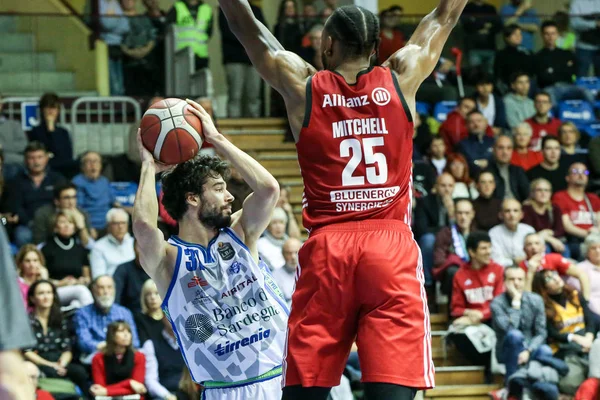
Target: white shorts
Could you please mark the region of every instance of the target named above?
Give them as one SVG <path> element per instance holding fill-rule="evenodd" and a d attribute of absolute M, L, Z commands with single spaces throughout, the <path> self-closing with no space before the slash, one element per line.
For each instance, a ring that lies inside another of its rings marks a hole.
<path fill-rule="evenodd" d="M 243 386 L 228 388 L 217 388 L 205 389 L 202 394 L 201 400 L 280 400 L 282 396 L 282 376 L 280 375 L 268 380 L 249 384 Z"/>

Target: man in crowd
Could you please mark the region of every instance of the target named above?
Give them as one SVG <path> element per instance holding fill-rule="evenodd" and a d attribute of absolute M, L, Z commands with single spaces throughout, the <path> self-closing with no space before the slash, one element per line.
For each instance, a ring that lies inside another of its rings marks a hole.
<path fill-rule="evenodd" d="M 42 243 L 51 235 L 54 229 L 54 224 L 56 213 L 61 212 L 72 217 L 75 223 L 79 239 L 82 245 L 90 249 L 93 245 L 96 232 L 91 226 L 89 215 L 85 211 L 81 210 L 77 207 L 77 187 L 72 183 L 66 182 L 55 187 L 54 192 L 54 203 L 45 205 L 39 208 L 34 214 L 33 229 L 33 243 Z"/>
<path fill-rule="evenodd" d="M 129 216 L 123 209 L 113 208 L 106 215 L 106 220 L 108 228 L 107 235 L 98 240 L 95 244 L 90 254 L 91 273 L 94 278 L 98 276 L 105 275 L 112 276 L 119 265 L 135 259 L 134 244 L 134 238 L 128 233 L 129 221 Z"/>
<path fill-rule="evenodd" d="M 466 247 L 466 242 L 473 229 L 473 222 L 475 215 L 472 203 L 469 199 L 458 199 L 455 203 L 455 219 L 450 221 L 450 226 L 443 227 L 437 232 L 433 253 L 433 274 L 436 281 L 440 281 L 442 292 L 447 295 L 450 300 L 452 297 L 452 291 L 453 279 L 460 266 L 469 261 L 469 254 Z"/>
<path fill-rule="evenodd" d="M 288 305 L 291 305 L 292 295 L 294 290 L 296 275 L 296 271 L 298 263 L 298 252 L 302 244 L 298 239 L 290 238 L 283 244 L 282 253 L 285 260 L 285 263 L 282 268 L 279 268 L 272 272 L 273 277 L 281 290 Z"/>
<path fill-rule="evenodd" d="M 99 235 L 105 234 L 106 222 L 106 214 L 110 208 L 117 204 L 114 193 L 107 178 L 101 175 L 102 169 L 102 158 L 100 154 L 96 152 L 90 151 L 85 153 L 81 157 L 81 173 L 74 177 L 72 181 L 77 187 L 77 204 L 90 215 L 92 227 L 98 231 Z"/>
<path fill-rule="evenodd" d="M 532 58 L 530 51 L 521 46 L 523 39 L 521 28 L 515 24 L 505 26 L 503 33 L 505 44 L 505 48 L 497 52 L 494 65 L 494 75 L 497 80 L 497 86 L 503 94 L 510 87 L 511 81 L 511 77 L 515 72 L 522 71 L 528 74 L 533 73 Z"/>
<path fill-rule="evenodd" d="M 526 257 L 519 265 L 526 273 L 525 290 L 531 291 L 533 279 L 536 273 L 542 270 L 551 270 L 556 271 L 562 276 L 569 275 L 579 280 L 583 295 L 588 300 L 590 296 L 590 283 L 585 273 L 563 256 L 557 253 L 545 253 L 546 248 L 544 240 L 538 233 L 527 234 L 524 243 L 524 249 Z"/>
<path fill-rule="evenodd" d="M 479 197 L 473 201 L 473 204 L 475 212 L 475 224 L 477 228 L 487 232 L 493 227 L 501 223 L 500 215 L 501 205 L 503 200 L 494 196 L 496 189 L 496 179 L 493 173 L 489 171 L 482 171 L 477 178 L 477 189 L 479 193 Z"/>
<path fill-rule="evenodd" d="M 456 151 L 464 155 L 469 163 L 469 169 L 474 176 L 480 171 L 488 167 L 490 161 L 492 156 L 492 151 L 494 140 L 492 137 L 487 136 L 487 132 L 488 126 L 487 121 L 483 114 L 478 110 L 474 110 L 467 116 L 467 124 L 469 131 L 469 136 L 465 139 L 459 142 Z"/>
<path fill-rule="evenodd" d="M 525 200 L 529 197 L 529 182 L 524 170 L 520 167 L 511 164 L 511 160 L 513 152 L 513 142 L 511 138 L 505 135 L 497 136 L 493 149 L 493 157 L 487 169 L 495 175 L 496 185 L 495 197 L 502 199 L 515 199 L 521 202 Z"/>
<path fill-rule="evenodd" d="M 23 166 L 23 158 L 24 150 L 27 145 L 27 137 L 21 128 L 20 121 L 9 119 L 2 113 L 4 106 L 2 95 L 0 93 L 0 148 L 2 151 L 4 165 L 3 166 L 3 174 L 6 180 L 10 180 L 20 172 Z"/>
<path fill-rule="evenodd" d="M 565 178 L 567 174 L 567 168 L 565 164 L 561 162 L 561 146 L 557 136 L 544 136 L 541 141 L 543 161 L 538 165 L 527 171 L 527 175 L 530 181 L 533 181 L 539 178 L 543 178 L 547 180 L 551 183 L 553 192 L 560 191 L 566 189 L 567 184 Z"/>
<path fill-rule="evenodd" d="M 536 232 L 534 228 L 526 224 L 520 223 L 523 217 L 522 207 L 520 202 L 514 199 L 506 199 L 502 204 L 502 215 L 503 223 L 496 226 L 489 231 L 489 233 L 492 243 L 492 257 L 495 262 L 505 267 L 522 262 L 525 258 L 525 253 L 523 247 L 524 240 L 527 235 Z"/>
<path fill-rule="evenodd" d="M 30 142 L 25 149 L 25 170 L 18 173 L 6 191 L 8 198 L 8 206 L 13 214 L 13 222 L 19 223 L 14 232 L 16 246 L 21 246 L 32 241 L 32 225 L 35 213 L 38 209 L 47 204 L 52 204 L 53 200 L 54 188 L 65 181 L 64 177 L 48 167 L 49 155 L 44 145 L 39 142 Z"/>
<path fill-rule="evenodd" d="M 490 304 L 493 298 L 503 292 L 503 268 L 492 261 L 491 256 L 492 245 L 489 235 L 483 232 L 473 232 L 468 237 L 466 245 L 470 261 L 459 268 L 454 277 L 451 304 L 451 316 L 456 318 L 451 324 L 456 328 L 490 322 L 491 316 Z M 479 353 L 467 336 L 463 334 L 452 334 L 449 338 L 455 345 L 458 351 L 469 359 L 473 364 L 486 366 L 486 376 L 489 380 L 490 352 Z"/>
<path fill-rule="evenodd" d="M 140 265 L 138 249 L 134 238 L 134 243 L 135 259 L 122 264 L 117 267 L 113 276 L 115 287 L 115 303 L 123 306 L 135 313 L 139 313 L 142 309 L 141 304 L 141 298 L 142 288 L 145 282 L 150 278 Z"/>
<path fill-rule="evenodd" d="M 567 186 L 566 190 L 555 193 L 552 200 L 561 210 L 563 214 L 562 218 L 564 227 L 568 235 L 569 246 L 573 258 L 579 260 L 581 255 L 580 252 L 580 244 L 584 241 L 586 237 L 592 233 L 599 233 L 600 203 L 600 198 L 594 193 L 585 192 L 588 182 L 589 171 L 584 163 L 573 163 L 569 168 L 568 174 L 566 178 Z"/>
<path fill-rule="evenodd" d="M 494 80 L 487 74 L 483 74 L 478 79 L 476 83 L 476 93 L 474 98 L 476 102 L 478 110 L 485 116 L 495 135 L 499 134 L 503 130 L 508 128 L 505 106 L 502 97 L 495 93 L 494 92 Z M 474 3 L 469 3 L 469 5 Z"/>
<path fill-rule="evenodd" d="M 557 118 L 550 116 L 549 113 L 552 108 L 553 104 L 551 97 L 547 92 L 540 92 L 535 95 L 534 101 L 535 115 L 525 121 L 532 127 L 532 139 L 530 143 L 530 148 L 535 151 L 541 151 L 541 142 L 544 137 L 548 135 L 557 137 L 561 121 Z"/>
<path fill-rule="evenodd" d="M 442 175 L 447 163 L 446 152 L 447 148 L 444 140 L 439 136 L 434 136 L 431 140 L 429 147 L 429 162 L 435 171 L 436 176 Z"/>
<path fill-rule="evenodd" d="M 94 303 L 79 309 L 74 316 L 75 329 L 78 339 L 78 345 L 82 355 L 81 358 L 82 362 L 89 364 L 94 354 L 98 351 L 103 351 L 106 347 L 106 331 L 109 324 L 119 320 L 123 320 L 131 326 L 132 340 L 134 348 L 139 348 L 140 344 L 135 323 L 131 311 L 115 303 L 115 287 L 113 278 L 109 276 L 104 275 L 95 278 L 91 285 Z"/>
<path fill-rule="evenodd" d="M 510 81 L 511 92 L 504 97 L 504 101 L 506 108 L 507 121 L 510 128 L 513 129 L 521 123 L 530 118 L 536 114 L 534 103 L 528 96 L 530 89 L 530 75 L 521 71 L 511 74 Z"/>

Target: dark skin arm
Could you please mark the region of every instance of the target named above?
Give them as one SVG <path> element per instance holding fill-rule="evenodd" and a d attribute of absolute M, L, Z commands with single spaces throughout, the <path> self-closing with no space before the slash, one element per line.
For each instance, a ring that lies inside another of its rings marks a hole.
<path fill-rule="evenodd" d="M 252 63 L 263 79 L 283 96 L 287 107 L 290 125 L 297 141 L 304 117 L 306 85 L 309 77 L 313 75 L 316 71 L 312 66 L 296 54 L 285 50 L 272 33 L 254 15 L 247 0 L 219 0 L 220 7 L 228 21 L 229 27 L 244 47 Z"/>
<path fill-rule="evenodd" d="M 422 20 L 413 34 L 406 46 L 394 53 L 382 66 L 391 68 L 397 75 L 400 87 L 405 97 L 412 114 L 416 113 L 415 95 L 422 82 L 432 73 L 438 62 L 442 51 L 451 32 L 457 23 L 468 0 L 440 0 L 439 6 Z"/>

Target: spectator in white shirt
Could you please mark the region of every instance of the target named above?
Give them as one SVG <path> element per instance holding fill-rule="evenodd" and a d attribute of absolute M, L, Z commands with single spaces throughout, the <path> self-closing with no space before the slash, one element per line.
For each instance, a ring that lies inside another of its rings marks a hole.
<path fill-rule="evenodd" d="M 118 266 L 135 259 L 134 244 L 134 238 L 128 233 L 129 219 L 129 215 L 123 209 L 113 208 L 108 211 L 106 218 L 108 234 L 96 242 L 90 254 L 90 261 L 93 278 L 103 275 L 113 275 Z"/>
<path fill-rule="evenodd" d="M 281 268 L 286 263 L 282 253 L 282 249 L 284 244 L 289 237 L 286 233 L 286 228 L 288 220 L 287 214 L 281 207 L 276 207 L 273 212 L 269 226 L 262 237 L 258 240 L 257 245 L 258 251 L 261 258 L 267 265 L 271 271 Z"/>
<path fill-rule="evenodd" d="M 522 207 L 520 202 L 514 199 L 507 199 L 503 201 L 501 209 L 501 217 L 504 222 L 490 229 L 489 233 L 492 243 L 492 260 L 505 267 L 520 263 L 525 260 L 525 254 L 523 244 L 526 236 L 531 233 L 535 233 L 535 229 L 527 224 L 520 223 L 523 217 Z"/>
<path fill-rule="evenodd" d="M 283 267 L 278 269 L 273 272 L 273 277 L 281 290 L 287 303 L 291 305 L 291 300 L 295 285 L 296 270 L 298 263 L 298 252 L 302 244 L 298 239 L 290 238 L 283 244 L 282 253 L 285 260 Z"/>
<path fill-rule="evenodd" d="M 581 247 L 581 253 L 587 258 L 576 266 L 584 273 L 588 280 L 590 288 L 590 295 L 588 305 L 591 311 L 600 316 L 600 234 L 592 233 L 585 240 Z M 567 281 L 567 283 L 579 290 L 581 286 L 579 280 L 571 277 Z"/>

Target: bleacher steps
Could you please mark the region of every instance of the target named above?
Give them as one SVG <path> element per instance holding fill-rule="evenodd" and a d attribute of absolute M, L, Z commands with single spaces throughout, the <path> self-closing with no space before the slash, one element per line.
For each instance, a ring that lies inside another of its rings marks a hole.
<path fill-rule="evenodd" d="M 18 53 L 27 52 L 34 52 L 34 35 L 30 33 L 21 33 L 9 32 L 7 33 L 2 33 L 1 35 L 2 39 L 0 41 L 0 52 L 14 52 Z"/>
<path fill-rule="evenodd" d="M 74 73 L 70 72 L 51 72 L 43 71 L 41 72 L 8 72 L 0 74 L 0 88 L 5 92 L 16 92 L 20 93 L 24 92 L 45 91 L 58 91 L 59 89 L 63 91 L 75 91 Z"/>
<path fill-rule="evenodd" d="M 458 382 L 465 385 L 470 385 L 481 384 L 484 380 L 484 366 L 441 366 L 435 368 L 435 378 L 436 384 L 441 386 L 454 384 Z"/>
<path fill-rule="evenodd" d="M 27 52 L 2 52 L 0 55 L 0 73 L 15 72 L 28 72 L 39 71 L 52 72 L 56 70 L 56 59 L 54 54 L 49 52 L 41 52 L 37 53 Z"/>
<path fill-rule="evenodd" d="M 15 16 L 3 15 L 4 16 L 0 16 L 0 33 L 2 34 L 15 32 L 17 27 L 16 18 Z"/>
<path fill-rule="evenodd" d="M 460 385 L 440 385 L 431 390 L 425 391 L 424 395 L 424 399 L 429 400 L 442 400 L 451 399 L 470 400 L 489 399 L 488 393 L 501 388 L 501 385 L 491 384 L 476 384 L 470 385 L 462 384 Z M 436 385 L 437 383 L 437 376 L 436 378 Z"/>

